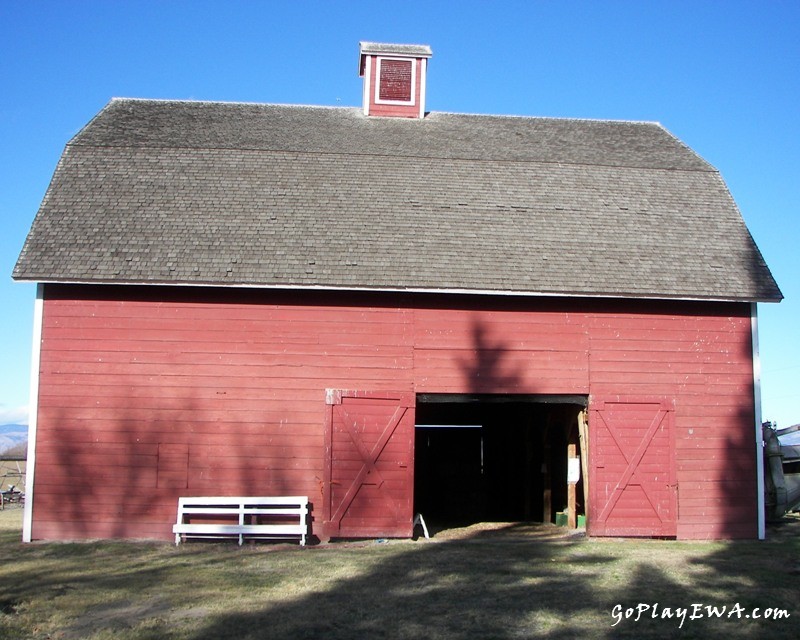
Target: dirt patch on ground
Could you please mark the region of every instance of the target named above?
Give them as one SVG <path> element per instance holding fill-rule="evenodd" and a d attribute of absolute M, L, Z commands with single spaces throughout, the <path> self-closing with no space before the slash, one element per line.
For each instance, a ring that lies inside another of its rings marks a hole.
<path fill-rule="evenodd" d="M 317 548 L 361 547 L 378 544 L 400 545 L 431 544 L 459 541 L 492 541 L 515 542 L 551 541 L 586 538 L 586 529 L 570 529 L 552 524 L 517 522 L 481 522 L 465 526 L 434 526 L 428 528 L 430 538 L 425 538 L 421 526 L 416 526 L 413 539 L 336 539 L 330 542 L 317 545 Z M 287 548 L 286 544 L 277 544 L 274 548 Z M 259 545 L 262 549 L 267 545 Z"/>
<path fill-rule="evenodd" d="M 508 522 L 504 523 L 490 522 L 484 522 L 461 527 L 429 528 L 430 542 L 443 541 L 493 538 L 498 539 L 512 540 L 516 539 L 529 541 L 538 540 L 542 541 L 587 538 L 585 528 L 575 529 L 543 523 Z M 786 514 L 779 522 L 767 523 L 765 541 L 779 543 L 800 538 L 800 512 Z M 595 538 L 595 540 L 624 540 L 624 538 Z M 414 533 L 421 535 L 421 530 L 418 526 Z M 424 540 L 421 536 L 416 540 Z"/>
<path fill-rule="evenodd" d="M 494 522 L 484 522 L 462 527 L 429 528 L 430 542 L 477 539 L 532 540 L 556 540 L 574 537 L 585 537 L 585 529 L 571 529 L 550 524 L 539 523 L 509 522 L 502 523 Z M 420 533 L 419 528 L 415 533 Z M 425 538 L 417 538 L 421 540 Z"/>
<path fill-rule="evenodd" d="M 136 602 L 126 601 L 106 603 L 88 608 L 83 614 L 68 627 L 59 632 L 55 637 L 59 640 L 80 640 L 99 630 L 105 630 L 116 632 L 131 629 L 145 619 L 157 617 L 163 617 L 170 612 L 170 604 L 161 598 L 155 598 Z"/>

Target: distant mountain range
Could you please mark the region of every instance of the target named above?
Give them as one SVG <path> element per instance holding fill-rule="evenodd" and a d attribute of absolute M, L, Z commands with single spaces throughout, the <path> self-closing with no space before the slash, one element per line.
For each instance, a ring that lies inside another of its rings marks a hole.
<path fill-rule="evenodd" d="M 25 425 L 11 424 L 0 425 L 0 454 L 19 445 L 27 442 L 28 436 L 28 427 Z"/>

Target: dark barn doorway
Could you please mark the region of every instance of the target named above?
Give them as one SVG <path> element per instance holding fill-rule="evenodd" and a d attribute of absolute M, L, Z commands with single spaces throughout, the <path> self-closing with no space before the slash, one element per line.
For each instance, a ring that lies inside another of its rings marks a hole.
<path fill-rule="evenodd" d="M 586 408 L 586 398 L 579 396 L 534 396 L 421 394 L 416 399 L 414 513 L 421 513 L 430 527 L 438 529 L 484 522 L 555 522 L 556 514 L 567 507 L 567 445 L 578 443 L 578 414 Z M 577 487 L 578 513 L 585 513 L 581 479 Z"/>

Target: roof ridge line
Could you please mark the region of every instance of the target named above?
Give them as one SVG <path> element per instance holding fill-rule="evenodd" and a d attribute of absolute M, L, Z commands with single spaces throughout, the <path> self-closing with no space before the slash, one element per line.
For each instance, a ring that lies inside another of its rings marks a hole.
<path fill-rule="evenodd" d="M 264 102 L 183 98 L 147 98 L 118 96 L 112 97 L 109 104 L 115 102 L 148 102 L 198 104 L 223 105 L 232 105 L 274 107 L 285 107 L 303 109 L 353 110 L 357 112 L 362 112 L 361 107 L 354 105 L 323 105 L 292 103 Z M 659 121 L 584 117 L 513 114 L 488 114 L 472 112 L 442 111 L 427 111 L 425 117 L 439 115 L 473 117 L 491 119 L 514 119 L 547 120 L 566 122 L 588 122 L 658 126 L 668 131 Z"/>
<path fill-rule="evenodd" d="M 257 102 L 251 101 L 219 100 L 184 98 L 148 98 L 126 97 L 112 97 L 107 106 L 115 102 L 140 102 L 173 103 L 195 104 L 257 106 L 270 107 L 287 107 L 304 109 L 354 110 L 358 112 L 362 112 L 361 107 L 353 105 L 320 105 L 285 103 Z"/>
<path fill-rule="evenodd" d="M 619 119 L 564 116 L 550 116 L 534 115 L 512 114 L 486 114 L 467 112 L 439 111 L 429 111 L 429 115 L 448 115 L 474 117 L 504 119 L 522 119 L 545 120 L 552 120 L 566 122 L 585 122 L 604 123 L 646 125 L 650 126 L 655 125 L 663 128 L 663 125 L 658 121 Z"/>

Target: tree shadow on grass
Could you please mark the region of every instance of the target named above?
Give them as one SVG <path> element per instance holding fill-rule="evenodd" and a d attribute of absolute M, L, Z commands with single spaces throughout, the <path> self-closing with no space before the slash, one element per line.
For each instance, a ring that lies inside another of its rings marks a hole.
<path fill-rule="evenodd" d="M 786 561 L 793 556 L 797 558 L 798 543 L 788 546 L 778 543 L 750 541 L 715 542 L 719 549 L 711 553 L 696 549 L 696 544 L 668 543 L 681 546 L 684 550 L 678 560 L 684 567 L 677 569 L 675 558 L 663 563 L 654 545 L 651 558 L 637 560 L 632 576 L 608 595 L 613 626 L 609 638 L 656 638 L 678 635 L 685 638 L 757 638 L 794 639 L 797 635 L 797 617 L 800 613 L 797 601 L 797 562 Z M 659 541 L 652 541 L 653 545 L 665 544 Z"/>
<path fill-rule="evenodd" d="M 597 612 L 597 601 L 587 586 L 573 581 L 559 565 L 556 540 L 546 544 L 525 543 L 514 537 L 488 535 L 462 540 L 413 545 L 388 543 L 378 551 L 381 560 L 358 575 L 336 580 L 317 591 L 292 601 L 265 607 L 258 611 L 220 615 L 193 638 L 326 638 L 332 640 L 348 638 L 500 638 L 525 637 L 572 638 L 581 635 L 581 627 L 569 621 L 583 610 Z M 583 560 L 594 567 L 591 571 L 601 571 L 605 559 L 588 557 Z M 325 554 L 326 550 L 321 548 L 306 552 Z M 366 552 L 364 548 L 354 548 L 353 555 Z"/>
<path fill-rule="evenodd" d="M 360 553 L 371 554 L 373 562 L 355 575 L 323 582 L 320 589 L 292 600 L 265 605 L 257 611 L 231 613 L 207 618 L 205 626 L 191 639 L 230 638 L 432 638 L 662 638 L 678 634 L 687 638 L 794 638 L 796 634 L 796 582 L 785 560 L 798 550 L 797 540 L 789 548 L 779 543 L 749 542 L 719 542 L 712 545 L 661 541 L 589 540 L 574 536 L 554 535 L 551 525 L 514 525 L 444 542 L 378 545 L 373 541 L 351 551 L 354 558 Z M 754 608 L 784 608 L 792 617 L 776 620 L 750 617 Z M 727 607 L 722 617 L 710 615 L 706 606 Z M 649 606 L 635 620 L 638 605 Z M 325 554 L 325 547 L 303 552 Z"/>
<path fill-rule="evenodd" d="M 106 542 L 20 545 L 10 533 L 0 532 L 0 543 L 5 544 L 0 572 L 0 631 L 22 631 L 4 637 L 31 637 L 13 621 L 32 605 L 43 630 L 62 621 L 53 638 L 174 638 L 186 639 L 325 638 L 329 640 L 356 638 L 666 638 L 795 638 L 800 535 L 771 542 L 691 543 L 652 540 L 588 540 L 548 524 L 495 525 L 448 539 L 445 532 L 430 541 L 346 542 L 301 549 L 288 544 L 240 547 L 234 544 L 195 543 L 175 548 L 158 543 Z M 741 617 L 686 619 L 682 625 L 676 610 L 694 605 L 742 606 Z M 746 618 L 754 607 L 787 609 L 792 618 L 776 620 Z M 651 606 L 635 619 L 637 605 Z M 615 626 L 614 607 L 619 607 L 620 621 Z"/>

